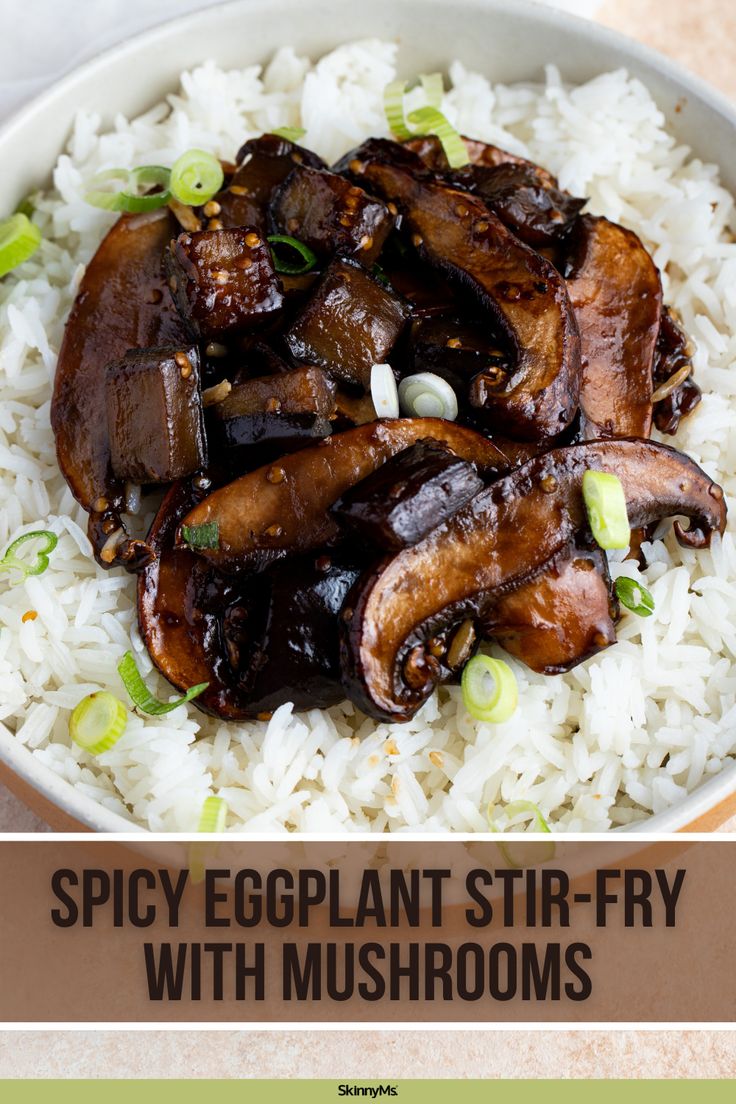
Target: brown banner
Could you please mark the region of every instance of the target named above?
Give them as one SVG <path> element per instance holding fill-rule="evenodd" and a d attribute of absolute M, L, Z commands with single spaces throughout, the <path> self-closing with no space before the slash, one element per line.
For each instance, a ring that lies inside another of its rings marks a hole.
<path fill-rule="evenodd" d="M 306 841 L 169 844 L 42 840 L 0 843 L 0 1022 L 266 1021 L 340 1022 L 733 1021 L 736 1017 L 732 927 L 736 911 L 735 846 L 732 842 L 631 844 L 620 837 L 603 843 L 359 842 L 310 843 Z"/>

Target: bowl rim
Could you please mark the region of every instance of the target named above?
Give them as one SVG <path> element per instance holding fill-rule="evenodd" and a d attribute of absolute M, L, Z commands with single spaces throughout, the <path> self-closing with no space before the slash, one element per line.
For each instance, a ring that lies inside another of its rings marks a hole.
<path fill-rule="evenodd" d="M 700 104 L 707 112 L 717 114 L 736 132 L 736 107 L 724 94 L 662 53 L 598 22 L 530 0 L 461 0 L 456 4 L 470 13 L 493 10 L 512 19 L 520 15 L 536 24 L 541 34 L 546 26 L 569 31 L 574 37 L 587 39 L 595 48 L 610 48 L 628 57 L 645 71 L 653 71 Z M 228 0 L 174 17 L 123 38 L 60 77 L 4 120 L 0 128 L 0 147 L 55 106 L 55 102 L 79 86 L 103 78 L 109 65 L 136 54 L 141 49 L 192 32 L 215 16 L 252 15 L 257 0 Z M 0 726 L 0 763 L 48 802 L 89 830 L 100 833 L 129 834 L 150 832 L 75 788 L 73 784 L 47 766 Z M 617 831 L 665 834 L 685 830 L 733 798 L 729 815 L 736 813 L 736 760 L 669 808 Z M 423 0 L 424 7 L 447 7 L 447 0 Z M 298 5 L 300 0 L 282 0 L 282 6 Z M 447 833 L 448 839 L 466 834 Z"/>

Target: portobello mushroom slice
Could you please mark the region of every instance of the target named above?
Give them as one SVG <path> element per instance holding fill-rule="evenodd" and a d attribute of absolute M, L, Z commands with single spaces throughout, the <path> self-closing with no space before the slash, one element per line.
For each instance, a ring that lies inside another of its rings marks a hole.
<path fill-rule="evenodd" d="M 453 175 L 453 181 L 466 186 L 482 199 L 504 224 L 526 244 L 537 249 L 554 246 L 568 233 L 587 200 L 570 195 L 549 182 L 548 175 L 537 166 L 506 163 L 494 167 L 472 166 Z"/>
<path fill-rule="evenodd" d="M 583 434 L 587 439 L 632 436 L 649 437 L 652 423 L 652 388 L 653 368 L 662 308 L 662 292 L 659 272 L 637 235 L 603 218 L 584 215 L 579 221 L 573 253 L 566 275 L 567 287 L 578 321 L 581 340 L 582 368 L 580 403 L 584 419 Z"/>
<path fill-rule="evenodd" d="M 583 473 L 590 468 L 614 473 L 623 484 L 631 525 L 640 526 L 676 514 L 691 518 L 689 530 L 674 522 L 678 540 L 691 548 L 707 545 L 713 532 L 723 532 L 727 513 L 722 490 L 695 464 L 672 448 L 634 439 L 589 443 L 549 451 L 491 485 L 420 543 L 384 560 L 365 576 L 348 599 L 343 613 L 342 661 L 345 685 L 351 700 L 372 717 L 393 721 L 407 721 L 428 698 L 441 675 L 441 667 L 426 644 L 440 632 L 467 619 L 485 622 L 501 596 L 529 581 L 574 546 L 587 525 L 581 489 Z"/>
<path fill-rule="evenodd" d="M 616 642 L 615 623 L 617 609 L 605 555 L 601 550 L 576 547 L 564 553 L 531 582 L 524 583 L 499 600 L 483 625 L 483 635 L 494 639 L 508 652 L 538 673 L 554 674 L 566 671 Z"/>
<path fill-rule="evenodd" d="M 270 206 L 271 224 L 276 233 L 294 236 L 313 250 L 318 257 L 327 259 L 338 253 L 344 256 L 352 256 L 368 267 L 376 260 L 394 224 L 394 218 L 385 203 L 368 194 L 341 175 L 304 166 L 294 169 L 275 193 Z"/>
<path fill-rule="evenodd" d="M 238 687 L 237 678 L 230 665 L 222 629 L 222 621 L 227 610 L 237 603 L 241 606 L 252 605 L 252 599 L 243 586 L 236 587 L 204 560 L 185 548 L 174 548 L 174 536 L 181 517 L 207 492 L 192 481 L 182 481 L 173 485 L 163 500 L 147 539 L 156 555 L 139 574 L 137 595 L 139 628 L 152 661 L 168 681 L 183 692 L 198 683 L 209 682 L 208 688 L 193 701 L 200 710 L 227 720 L 237 720 L 250 716 L 248 704 Z"/>
<path fill-rule="evenodd" d="M 434 528 L 446 520 L 482 489 L 484 485 L 473 464 L 457 456 L 444 445 L 430 439 L 420 441 L 396 454 L 365 479 L 349 489 L 332 507 L 332 513 L 343 526 L 382 549 L 395 550 L 418 543 Z"/>
<path fill-rule="evenodd" d="M 150 553 L 143 542 L 128 539 L 120 516 L 125 511 L 125 485 L 112 473 L 108 432 L 105 366 L 122 357 L 132 348 L 161 346 L 185 348 L 189 343 L 188 333 L 172 302 L 162 271 L 162 255 L 177 226 L 167 209 L 141 215 L 124 215 L 112 226 L 88 265 L 67 323 L 56 370 L 51 415 L 59 466 L 75 498 L 90 513 L 89 534 L 98 562 L 107 567 L 117 563 L 133 568 Z"/>
<path fill-rule="evenodd" d="M 701 400 L 701 389 L 692 378 L 692 345 L 678 321 L 671 307 L 664 306 L 662 313 L 654 364 L 654 422 L 660 433 L 675 434 L 681 419 L 689 414 Z"/>
<path fill-rule="evenodd" d="M 536 177 L 548 187 L 558 189 L 557 179 L 547 170 L 529 160 L 493 145 L 462 136 L 462 140 L 466 148 L 470 165 L 488 168 L 494 168 L 507 165 L 518 166 L 534 170 Z M 436 173 L 447 173 L 450 169 L 441 141 L 434 135 L 411 138 L 402 143 L 407 149 L 418 155 L 427 167 Z"/>
<path fill-rule="evenodd" d="M 285 335 L 286 343 L 295 361 L 318 365 L 339 381 L 369 391 L 372 364 L 386 362 L 404 327 L 408 313 L 405 306 L 393 292 L 382 285 L 357 262 L 338 257 L 330 265 L 314 293 Z"/>
<path fill-rule="evenodd" d="M 488 312 L 512 351 L 512 370 L 483 393 L 483 404 L 492 429 L 524 440 L 559 434 L 570 424 L 577 410 L 580 381 L 580 339 L 574 314 L 563 279 L 551 263 L 518 240 L 478 197 L 432 178 L 419 159 L 404 147 L 390 141 L 372 140 L 345 158 L 350 172 L 366 186 L 397 205 L 415 248 L 428 264 L 444 274 Z M 471 395 L 471 403 L 481 398 Z"/>
<path fill-rule="evenodd" d="M 263 235 L 253 228 L 242 227 L 180 234 L 165 253 L 165 261 L 169 287 L 180 314 L 195 336 L 210 341 L 260 328 L 277 317 L 283 306 L 282 284 L 275 272 L 271 251 Z"/>
<path fill-rule="evenodd" d="M 217 547 L 198 549 L 198 553 L 223 570 L 235 572 L 266 567 L 273 561 L 330 545 L 339 537 L 340 527 L 329 511 L 331 506 L 351 487 L 369 475 L 392 456 L 423 438 L 444 443 L 454 454 L 476 465 L 481 474 L 489 475 L 505 469 L 505 461 L 491 441 L 472 430 L 441 419 L 396 419 L 377 421 L 340 434 L 253 471 L 216 491 L 190 511 L 182 522 L 187 526 L 216 525 L 218 538 Z M 179 544 L 186 544 L 181 526 L 177 538 Z"/>

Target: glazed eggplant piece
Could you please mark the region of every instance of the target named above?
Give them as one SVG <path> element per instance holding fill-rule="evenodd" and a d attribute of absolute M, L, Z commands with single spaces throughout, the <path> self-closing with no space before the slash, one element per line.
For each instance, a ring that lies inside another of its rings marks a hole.
<path fill-rule="evenodd" d="M 329 508 L 349 489 L 370 474 L 392 456 L 422 439 L 434 439 L 477 467 L 481 474 L 490 475 L 505 469 L 505 460 L 490 440 L 469 429 L 440 419 L 398 419 L 377 421 L 334 436 L 279 461 L 253 471 L 213 493 L 190 512 L 182 523 L 191 527 L 215 524 L 218 536 L 217 547 L 200 549 L 198 553 L 225 571 L 261 570 L 277 559 L 329 546 L 337 540 L 341 531 Z M 180 527 L 178 540 L 184 543 Z"/>
<path fill-rule="evenodd" d="M 397 204 L 418 254 L 470 296 L 493 319 L 493 328 L 499 328 L 512 353 L 512 373 L 503 376 L 483 395 L 490 428 L 524 440 L 559 434 L 570 424 L 577 410 L 580 381 L 580 340 L 574 313 L 562 278 L 550 262 L 519 241 L 477 197 L 431 178 L 418 157 L 402 146 L 389 141 L 372 140 L 345 158 L 352 174 L 367 187 Z"/>
<path fill-rule="evenodd" d="M 166 267 L 170 289 L 180 314 L 196 337 L 209 341 L 260 328 L 277 318 L 283 306 L 282 287 L 274 269 L 271 251 L 263 235 L 253 228 L 242 227 L 179 235 L 166 253 Z"/>
<path fill-rule="evenodd" d="M 268 206 L 274 191 L 296 166 L 304 165 L 317 169 L 325 167 L 323 161 L 315 153 L 274 134 L 265 134 L 258 138 L 247 141 L 240 149 L 237 156 L 238 166 L 227 186 L 213 199 L 218 208 L 210 207 L 211 215 L 225 227 L 246 226 L 254 228 L 266 234 Z"/>
<path fill-rule="evenodd" d="M 311 412 L 329 419 L 336 411 L 336 385 L 318 367 L 307 366 L 273 375 L 248 379 L 235 384 L 223 401 L 212 407 L 212 412 L 223 419 L 239 416 L 268 413 L 298 414 Z"/>
<path fill-rule="evenodd" d="M 427 641 L 465 619 L 485 622 L 498 598 L 535 577 L 556 558 L 572 549 L 587 527 L 581 487 L 585 470 L 602 470 L 616 475 L 622 483 L 632 526 L 638 526 L 678 514 L 692 519 L 688 531 L 675 521 L 677 539 L 688 547 L 706 547 L 713 532 L 724 532 L 727 511 L 722 490 L 689 459 L 667 446 L 633 439 L 589 443 L 550 451 L 494 483 L 419 544 L 387 558 L 364 577 L 348 599 L 343 614 L 342 658 L 345 686 L 352 701 L 375 719 L 407 721 L 429 696 L 442 673 Z"/>
<path fill-rule="evenodd" d="M 261 587 L 269 589 L 266 611 L 256 632 L 249 628 L 243 646 L 233 632 L 233 623 L 238 627 L 252 618 L 252 607 L 234 606 L 229 611 L 225 629 L 231 661 L 236 667 L 240 689 L 252 714 L 268 712 L 287 702 L 292 702 L 296 709 L 325 708 L 344 700 L 339 659 L 339 616 L 346 595 L 359 578 L 363 567 L 343 554 L 298 558 L 276 566 L 264 577 L 260 577 Z"/>
<path fill-rule="evenodd" d="M 196 346 L 174 348 L 131 349 L 122 359 L 107 366 L 107 415 L 112 470 L 116 477 L 139 484 L 164 484 L 194 474 L 208 462 L 200 386 L 198 352 Z"/>
<path fill-rule="evenodd" d="M 294 169 L 275 193 L 270 208 L 272 230 L 279 234 L 293 236 L 308 246 L 319 258 L 328 259 L 337 253 L 343 256 L 353 256 L 368 268 L 376 260 L 394 224 L 394 218 L 385 203 L 371 196 L 342 176 L 326 171 L 303 166 Z"/>
<path fill-rule="evenodd" d="M 681 419 L 689 414 L 701 400 L 701 390 L 692 378 L 692 345 L 670 307 L 663 307 L 655 355 L 654 372 L 655 391 L 652 397 L 654 405 L 654 422 L 660 433 L 675 434 Z"/>
<path fill-rule="evenodd" d="M 216 436 L 235 470 L 251 469 L 270 460 L 275 460 L 283 454 L 296 451 L 330 436 L 333 430 L 330 419 L 315 413 L 299 413 L 267 412 L 242 415 L 235 415 L 222 419 Z"/>
<path fill-rule="evenodd" d="M 437 441 L 429 439 L 419 441 L 394 456 L 365 479 L 350 488 L 333 506 L 331 512 L 344 527 L 382 549 L 397 550 L 417 543 L 455 513 L 483 488 L 484 484 L 473 464 L 459 457 Z"/>
<path fill-rule="evenodd" d="M 495 640 L 508 652 L 537 673 L 554 674 L 566 671 L 616 642 L 615 623 L 618 612 L 605 555 L 601 550 L 576 547 L 570 552 L 566 551 L 536 578 L 514 589 L 495 604 L 483 626 L 483 635 Z"/>
<path fill-rule="evenodd" d="M 118 562 L 133 568 L 149 554 L 144 543 L 127 539 L 120 515 L 125 510 L 124 485 L 111 471 L 108 429 L 105 366 L 112 360 L 122 358 L 130 348 L 157 346 L 185 347 L 190 339 L 171 299 L 161 268 L 162 254 L 176 226 L 166 208 L 144 215 L 125 215 L 115 223 L 88 264 L 66 325 L 55 377 L 51 413 L 59 466 L 74 496 L 90 514 L 89 535 L 98 561 L 106 567 Z M 111 534 L 118 533 L 120 540 L 110 545 Z"/>
<path fill-rule="evenodd" d="M 235 673 L 230 665 L 222 631 L 222 621 L 227 610 L 237 604 L 242 607 L 252 605 L 254 597 L 248 590 L 249 583 L 234 587 L 233 581 L 220 576 L 212 566 L 186 548 L 173 548 L 174 537 L 179 520 L 206 494 L 207 480 L 176 482 L 164 498 L 148 537 L 155 556 L 138 576 L 138 621 L 141 634 L 153 662 L 168 681 L 182 691 L 205 681 L 210 685 L 193 703 L 203 711 L 227 720 L 238 720 L 250 716 L 248 704 L 240 691 Z"/>
<path fill-rule="evenodd" d="M 535 249 L 553 246 L 566 235 L 587 201 L 570 195 L 548 182 L 547 175 L 536 166 L 506 163 L 492 168 L 484 166 L 471 166 L 469 170 L 460 170 L 452 179 L 470 188 L 519 239 Z"/>
<path fill-rule="evenodd" d="M 413 372 L 429 371 L 443 378 L 453 387 L 461 404 L 468 405 L 472 380 L 479 376 L 490 381 L 508 375 L 509 359 L 483 323 L 463 320 L 451 315 L 420 318 L 411 325 L 410 356 Z"/>
<path fill-rule="evenodd" d="M 336 258 L 326 271 L 315 292 L 285 335 L 286 343 L 295 361 L 318 365 L 339 381 L 369 390 L 371 365 L 386 361 L 400 336 L 407 318 L 407 309 L 399 299 L 357 263 L 343 258 Z"/>
<path fill-rule="evenodd" d="M 580 217 L 572 256 L 566 274 L 567 286 L 578 320 L 581 335 L 582 375 L 580 402 L 584 418 L 583 435 L 588 439 L 608 437 L 649 436 L 652 422 L 652 387 L 653 367 L 662 307 L 662 293 L 659 273 L 649 254 L 635 234 L 605 219 L 587 215 Z"/>

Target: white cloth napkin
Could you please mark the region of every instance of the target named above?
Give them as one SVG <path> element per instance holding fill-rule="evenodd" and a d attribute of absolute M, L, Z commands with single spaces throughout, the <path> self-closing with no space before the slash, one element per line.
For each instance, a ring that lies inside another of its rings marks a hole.
<path fill-rule="evenodd" d="M 0 38 L 0 120 L 74 67 L 123 39 L 182 14 L 212 6 L 219 0 L 83 0 L 23 0 L 22 5 L 15 0 L 0 0 L 0 14 L 7 8 L 4 34 Z M 581 15 L 594 16 L 601 0 L 540 0 Z"/>

